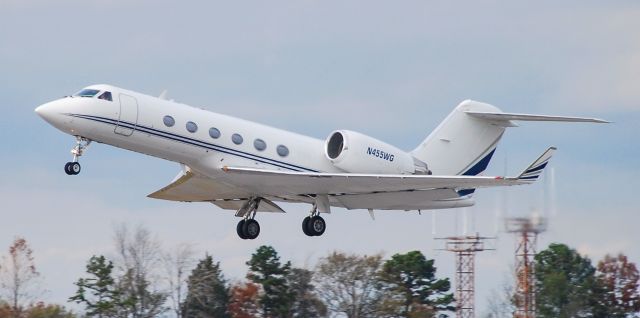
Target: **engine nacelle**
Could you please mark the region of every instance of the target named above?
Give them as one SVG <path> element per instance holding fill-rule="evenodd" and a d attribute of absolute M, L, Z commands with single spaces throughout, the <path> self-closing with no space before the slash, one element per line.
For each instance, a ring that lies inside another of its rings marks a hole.
<path fill-rule="evenodd" d="M 408 153 L 386 143 L 360 133 L 346 130 L 337 130 L 330 134 L 325 143 L 325 155 L 336 167 L 346 172 L 355 173 L 396 174 L 428 173 L 426 164 L 416 159 Z"/>

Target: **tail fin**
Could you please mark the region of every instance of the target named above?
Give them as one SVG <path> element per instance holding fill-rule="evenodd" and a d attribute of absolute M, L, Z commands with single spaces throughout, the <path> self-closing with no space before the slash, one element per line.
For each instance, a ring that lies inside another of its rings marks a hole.
<path fill-rule="evenodd" d="M 495 121 L 476 118 L 469 116 L 466 112 L 502 113 L 497 107 L 491 105 L 470 100 L 466 100 L 457 106 L 435 130 L 415 149 L 411 152 L 413 156 L 426 163 L 434 175 L 477 175 L 483 172 L 487 167 L 498 143 L 504 132 L 506 125 L 497 124 Z"/>
<path fill-rule="evenodd" d="M 506 127 L 513 127 L 518 126 L 511 121 L 541 121 L 609 123 L 604 120 L 593 118 L 522 114 L 505 113 L 496 107 L 488 104 L 470 100 L 466 100 L 459 104 L 437 128 L 415 149 L 411 152 L 414 157 L 426 163 L 434 175 L 477 175 L 483 172 L 487 167 L 498 143 L 503 134 Z M 550 148 L 550 153 L 554 152 Z"/>
<path fill-rule="evenodd" d="M 522 181 L 533 182 L 537 180 L 541 174 L 556 150 L 556 147 L 550 147 L 536 160 L 519 175 L 517 179 Z"/>

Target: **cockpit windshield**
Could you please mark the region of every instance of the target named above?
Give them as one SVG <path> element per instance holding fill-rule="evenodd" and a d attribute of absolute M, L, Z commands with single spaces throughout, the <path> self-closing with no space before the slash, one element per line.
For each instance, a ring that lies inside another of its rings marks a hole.
<path fill-rule="evenodd" d="M 100 90 L 92 89 L 84 89 L 79 92 L 75 94 L 74 95 L 74 96 L 85 97 L 94 97 L 99 91 Z"/>

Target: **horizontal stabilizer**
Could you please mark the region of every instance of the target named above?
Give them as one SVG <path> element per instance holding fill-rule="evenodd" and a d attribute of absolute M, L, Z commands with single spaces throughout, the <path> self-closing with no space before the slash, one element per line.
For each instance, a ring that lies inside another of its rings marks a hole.
<path fill-rule="evenodd" d="M 537 180 L 547 165 L 557 148 L 553 147 L 550 147 L 536 160 L 519 175 L 516 179 L 523 181 L 533 182 Z"/>
<path fill-rule="evenodd" d="M 557 116 L 540 115 L 526 114 L 507 113 L 493 112 L 484 112 L 466 111 L 465 113 L 473 117 L 487 120 L 498 121 L 544 121 L 567 122 L 578 122 L 601 123 L 611 123 L 602 119 L 592 118 L 577 117 Z"/>

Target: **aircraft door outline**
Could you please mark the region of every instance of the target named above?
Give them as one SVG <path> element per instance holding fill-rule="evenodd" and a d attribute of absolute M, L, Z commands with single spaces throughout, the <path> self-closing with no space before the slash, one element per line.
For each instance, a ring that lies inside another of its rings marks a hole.
<path fill-rule="evenodd" d="M 114 130 L 115 133 L 125 136 L 131 136 L 135 130 L 137 126 L 138 114 L 138 104 L 136 98 L 132 96 L 124 94 L 119 94 L 120 106 L 120 110 L 119 115 L 118 122 Z"/>

